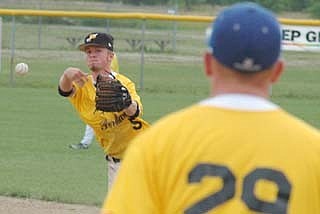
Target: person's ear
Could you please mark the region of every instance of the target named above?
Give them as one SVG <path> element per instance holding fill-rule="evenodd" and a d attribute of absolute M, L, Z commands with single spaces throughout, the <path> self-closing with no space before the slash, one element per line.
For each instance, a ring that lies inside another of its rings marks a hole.
<path fill-rule="evenodd" d="M 107 57 L 106 56 L 107 60 L 108 60 L 112 61 L 114 56 L 114 53 L 112 52 L 108 52 Z"/>
<path fill-rule="evenodd" d="M 204 59 L 205 73 L 207 77 L 208 75 L 208 77 L 212 75 L 213 70 L 212 59 L 212 54 L 208 52 L 207 51 L 204 55 Z"/>
<path fill-rule="evenodd" d="M 273 69 L 270 79 L 272 84 L 273 83 L 274 83 L 278 81 L 284 70 L 284 62 L 282 60 L 278 60 L 275 64 L 273 68 Z"/>

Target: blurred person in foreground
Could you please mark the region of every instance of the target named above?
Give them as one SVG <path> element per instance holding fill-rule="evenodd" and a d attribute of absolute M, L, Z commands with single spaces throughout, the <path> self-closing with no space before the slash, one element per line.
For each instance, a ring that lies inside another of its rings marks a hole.
<path fill-rule="evenodd" d="M 227 8 L 219 14 L 213 25 L 213 30 L 208 42 L 210 50 L 204 55 L 205 72 L 211 84 L 211 96 L 197 104 L 163 118 L 149 129 L 136 138 L 127 151 L 116 181 L 105 202 L 102 212 L 113 214 L 136 213 L 145 214 L 166 213 L 170 214 L 177 213 L 197 214 L 202 213 L 272 213 L 276 214 L 287 213 L 295 214 L 310 213 L 320 213 L 320 136 L 319 131 L 269 101 L 269 89 L 281 76 L 284 66 L 280 59 L 281 41 L 280 26 L 273 14 L 265 8 L 253 3 L 238 3 Z"/>
<path fill-rule="evenodd" d="M 78 113 L 81 119 L 93 129 L 97 139 L 104 151 L 106 159 L 108 163 L 108 189 L 110 189 L 118 170 L 125 151 L 131 140 L 150 125 L 141 118 L 143 107 L 139 96 L 136 91 L 134 83 L 129 79 L 123 75 L 116 73 L 111 69 L 111 65 L 114 55 L 114 50 L 113 37 L 108 34 L 98 32 L 94 32 L 87 35 L 84 40 L 84 43 L 79 46 L 79 49 L 85 53 L 87 65 L 90 70 L 90 74 L 86 73 L 78 68 L 72 67 L 67 68 L 60 77 L 58 91 L 61 96 L 67 97 Z M 132 101 L 128 107 L 118 112 L 104 112 L 96 109 L 96 84 L 98 78 L 107 78 L 111 81 L 116 79 L 130 95 Z"/>
<path fill-rule="evenodd" d="M 94 138 L 95 137 L 93 128 L 91 127 L 87 124 L 85 128 L 85 132 L 80 142 L 76 144 L 71 144 L 70 143 L 69 148 L 76 150 L 83 150 L 88 149 L 92 142 Z M 116 53 L 114 51 L 114 55 L 110 66 L 112 71 L 118 73 L 119 73 L 119 65 Z"/>

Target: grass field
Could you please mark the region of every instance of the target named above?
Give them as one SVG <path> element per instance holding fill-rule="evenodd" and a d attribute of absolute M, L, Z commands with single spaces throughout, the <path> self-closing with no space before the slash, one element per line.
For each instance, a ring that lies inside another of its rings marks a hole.
<path fill-rule="evenodd" d="M 81 138 L 84 131 L 84 126 L 66 99 L 58 96 L 56 88 L 59 75 L 68 64 L 67 62 L 59 63 L 51 61 L 38 60 L 40 61 L 30 61 L 30 75 L 22 77 L 15 76 L 15 83 L 14 87 L 9 87 L 9 72 L 0 73 L 0 91 L 3 101 L 0 105 L 0 114 L 1 120 L 0 125 L 1 151 L 0 151 L 2 171 L 0 175 L 0 194 L 21 197 L 25 197 L 74 203 L 100 205 L 106 193 L 106 167 L 102 152 L 96 142 L 88 151 L 71 151 L 67 146 L 71 143 L 77 143 Z M 163 115 L 203 98 L 207 92 L 206 82 L 201 73 L 199 78 L 199 66 L 171 65 L 153 64 L 146 67 L 145 82 L 145 90 L 140 93 L 144 104 L 146 120 L 153 122 Z M 129 77 L 135 80 L 139 79 L 138 74 L 129 71 L 138 66 L 134 64 L 128 64 L 123 59 L 122 70 L 127 72 Z M 199 79 L 190 85 L 189 81 L 195 78 Z M 176 81 L 183 75 L 182 81 Z M 168 79 L 171 74 L 172 80 Z"/>
<path fill-rule="evenodd" d="M 0 164 L 1 168 L 0 179 L 0 195 L 23 197 L 100 206 L 106 194 L 106 166 L 102 151 L 97 142 L 87 151 L 73 151 L 68 148 L 68 144 L 79 142 L 84 132 L 84 126 L 67 100 L 57 95 L 57 85 L 59 77 L 65 68 L 69 66 L 76 66 L 86 70 L 86 65 L 82 62 L 83 56 L 66 42 L 66 36 L 82 36 L 89 31 L 102 29 L 94 27 L 60 26 L 46 26 L 43 35 L 41 49 L 37 48 L 37 25 L 17 25 L 16 40 L 16 49 L 14 63 L 22 61 L 29 63 L 30 72 L 27 76 L 21 77 L 10 74 L 10 23 L 4 23 L 3 45 L 5 46 L 0 75 L 0 92 L 2 100 L 0 104 Z M 204 34 L 205 24 L 185 24 L 179 26 L 177 37 L 177 51 L 158 52 L 155 48 L 145 53 L 145 60 L 143 78 L 144 89 L 139 91 L 144 105 L 144 118 L 153 124 L 162 116 L 199 101 L 207 96 L 209 92 L 208 83 L 203 73 L 202 54 L 205 49 Z M 279 83 L 273 87 L 272 100 L 291 113 L 320 128 L 320 70 L 320 53 L 285 53 L 283 57 L 287 65 L 287 69 Z M 139 35 L 139 29 L 115 28 L 111 31 L 121 38 L 117 51 L 120 64 L 120 71 L 133 80 L 138 88 L 141 84 L 140 61 L 140 53 L 131 51 L 123 39 L 131 33 Z M 170 32 L 154 28 L 147 31 L 149 38 L 153 36 L 170 38 Z"/>
<path fill-rule="evenodd" d="M 84 131 L 84 125 L 79 119 L 69 103 L 63 98 L 57 95 L 56 88 L 59 75 L 70 62 L 57 62 L 42 60 L 30 61 L 31 73 L 24 77 L 15 77 L 15 86 L 10 87 L 8 83 L 9 72 L 0 72 L 0 91 L 2 99 L 0 106 L 0 140 L 0 164 L 2 168 L 0 176 L 0 195 L 6 195 L 85 204 L 101 205 L 106 192 L 106 176 L 105 163 L 102 152 L 96 142 L 88 151 L 72 151 L 67 148 L 68 144 L 78 142 Z M 153 123 L 159 118 L 164 115 L 205 98 L 208 93 L 207 81 L 202 73 L 202 63 L 191 63 L 186 61 L 182 64 L 176 63 L 146 63 L 144 79 L 145 89 L 140 92 L 145 107 L 145 119 Z M 273 89 L 273 100 L 290 112 L 304 119 L 319 128 L 320 102 L 320 73 L 317 69 L 317 62 L 312 66 L 313 54 L 286 54 L 285 59 L 290 60 L 296 60 L 297 63 L 289 66 L 287 71 L 281 80 Z M 139 82 L 139 66 L 122 58 L 120 53 L 121 70 L 136 82 Z"/>

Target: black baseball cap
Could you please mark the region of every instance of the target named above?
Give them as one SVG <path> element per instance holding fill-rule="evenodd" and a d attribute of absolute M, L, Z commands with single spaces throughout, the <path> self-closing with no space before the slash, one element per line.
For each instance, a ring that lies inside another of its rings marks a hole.
<path fill-rule="evenodd" d="M 89 34 L 85 37 L 84 42 L 83 44 L 79 45 L 79 49 L 82 51 L 85 51 L 85 48 L 89 46 L 97 46 L 106 48 L 111 51 L 113 51 L 113 42 L 114 38 L 109 34 L 98 32 L 94 32 Z"/>

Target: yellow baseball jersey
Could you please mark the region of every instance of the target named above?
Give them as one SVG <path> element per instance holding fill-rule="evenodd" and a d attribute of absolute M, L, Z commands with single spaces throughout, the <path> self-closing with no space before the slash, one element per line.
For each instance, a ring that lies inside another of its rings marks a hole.
<path fill-rule="evenodd" d="M 307 214 L 320 213 L 320 135 L 318 130 L 295 118 L 276 106 L 263 99 L 262 103 L 267 107 L 262 109 L 242 109 L 243 103 L 235 102 L 239 109 L 227 108 L 218 104 L 211 105 L 215 99 L 210 99 L 162 119 L 141 135 L 134 140 L 126 154 L 115 183 L 105 202 L 102 213 L 107 214 L 122 214 L 126 213 L 153 214 L 161 213 L 168 214 L 184 213 L 188 214 L 211 213 L 241 214 L 254 213 L 274 213 Z"/>
<path fill-rule="evenodd" d="M 119 73 L 119 65 L 117 56 L 114 52 L 114 56 L 113 59 L 111 63 L 111 69 L 115 72 Z"/>
<path fill-rule="evenodd" d="M 92 75 L 88 75 L 88 80 L 82 88 L 81 88 L 74 84 L 76 91 L 72 97 L 68 97 L 71 102 L 83 121 L 92 127 L 95 133 L 97 141 L 100 143 L 103 148 L 105 153 L 113 157 L 121 159 L 130 141 L 138 134 L 147 128 L 149 124 L 141 118 L 143 107 L 140 98 L 136 92 L 134 83 L 123 75 L 113 72 L 113 76 L 121 82 L 128 90 L 132 99 L 138 103 L 140 111 L 140 115 L 135 119 L 130 121 L 128 116 L 123 111 L 119 112 L 103 112 L 95 110 L 95 101 L 96 89 L 93 80 Z"/>

